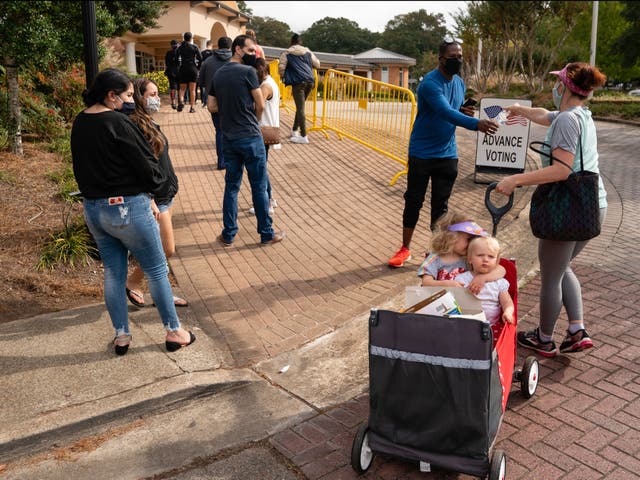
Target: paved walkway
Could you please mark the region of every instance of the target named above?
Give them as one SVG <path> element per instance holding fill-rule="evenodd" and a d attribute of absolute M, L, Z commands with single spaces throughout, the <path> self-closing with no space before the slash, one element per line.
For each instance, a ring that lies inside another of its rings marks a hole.
<path fill-rule="evenodd" d="M 392 187 L 387 184 L 402 165 L 349 140 L 339 141 L 333 133 L 328 141 L 318 132 L 309 133 L 310 145 L 297 145 L 285 141 L 282 150 L 270 150 L 269 168 L 274 197 L 278 203 L 274 216 L 274 228 L 287 230 L 287 239 L 278 245 L 260 246 L 254 216 L 247 212 L 251 205 L 250 189 L 246 177 L 239 196 L 239 232 L 231 249 L 221 246 L 215 240 L 222 228 L 222 199 L 224 187 L 224 171 L 216 170 L 213 128 L 207 111 L 198 106 L 196 114 L 169 112 L 157 118 L 170 140 L 171 157 L 181 183 L 174 214 L 177 254 L 170 262 L 182 293 L 189 300 L 200 325 L 219 348 L 224 367 L 249 365 L 300 346 L 342 325 L 348 320 L 404 290 L 404 286 L 417 283 L 415 273 L 428 245 L 429 202 L 427 201 L 413 241 L 413 261 L 404 269 L 389 269 L 385 262 L 400 247 L 403 198 L 406 182 L 405 175 Z M 450 203 L 452 208 L 466 212 L 487 228 L 491 228 L 491 219 L 484 205 L 484 186 L 473 182 L 476 133 L 464 131 L 460 136 L 460 173 Z M 527 189 L 499 227 L 506 230 L 528 201 Z M 292 115 L 283 112 L 283 135 L 288 135 Z"/>
<path fill-rule="evenodd" d="M 534 397 L 528 401 L 519 395 L 518 386 L 514 386 L 495 447 L 507 453 L 509 479 L 551 480 L 556 479 L 586 480 L 595 479 L 620 480 L 640 478 L 640 326 L 638 250 L 634 247 L 640 243 L 639 185 L 640 175 L 630 136 L 637 135 L 637 129 L 613 124 L 598 123 L 599 141 L 609 147 L 601 153 L 601 169 L 606 181 L 609 203 L 607 218 L 601 236 L 591 242 L 575 261 L 575 270 L 582 283 L 587 327 L 595 342 L 595 348 L 587 352 L 547 359 L 540 358 L 541 381 Z M 309 479 L 467 479 L 471 477 L 437 471 L 430 474 L 420 474 L 415 465 L 392 459 L 376 458 L 369 472 L 363 477 L 356 476 L 349 463 L 350 447 L 356 428 L 368 416 L 368 396 L 364 395 L 272 437 L 271 444 L 301 469 Z M 521 291 L 519 297 L 519 320 L 522 329 L 537 326 L 540 279 L 537 275 Z M 556 328 L 557 341 L 561 339 L 566 318 L 563 314 Z M 519 348 L 517 365 L 521 366 L 527 350 Z"/>
<path fill-rule="evenodd" d="M 130 309 L 134 343 L 126 357 L 113 356 L 110 324 L 103 304 L 0 324 L 0 367 L 4 373 L 0 404 L 4 427 L 0 432 L 0 477 L 10 479 L 174 479 L 354 479 L 348 459 L 355 430 L 368 416 L 366 322 L 369 307 L 398 308 L 405 287 L 417 283 L 415 272 L 428 243 L 427 204 L 413 246 L 414 258 L 405 269 L 389 269 L 385 262 L 399 245 L 405 176 L 390 188 L 388 183 L 400 165 L 351 141 L 310 133 L 310 145 L 284 144 L 281 150 L 271 152 L 269 167 L 276 200 L 275 226 L 288 232 L 285 242 L 262 247 L 250 213 L 250 190 L 245 180 L 240 196 L 240 231 L 232 248 L 225 248 L 214 241 L 222 228 L 221 213 L 224 172 L 215 170 L 214 136 L 209 114 L 198 105 L 194 115 L 164 108 L 158 119 L 167 135 L 181 188 L 175 204 L 177 253 L 171 262 L 180 293 L 190 301 L 190 307 L 179 311 L 185 325 L 198 331 L 197 343 L 172 355 L 165 351 L 156 309 Z M 598 122 L 602 170 L 611 203 L 602 235 L 591 242 L 574 264 L 583 286 L 587 327 L 597 345 L 591 351 L 541 360 L 541 381 L 535 396 L 525 402 L 514 387 L 496 445 L 507 453 L 509 479 L 545 480 L 638 479 L 640 470 L 639 262 L 640 228 L 637 127 Z M 518 190 L 515 205 L 500 224 L 498 235 L 509 256 L 515 256 L 523 286 L 519 296 L 519 319 L 522 329 L 536 325 L 539 279 L 535 271 L 535 241 L 528 230 L 527 207 L 532 188 Z M 459 131 L 460 172 L 450 204 L 490 228 L 491 222 L 484 205 L 484 186 L 472 182 L 476 133 Z M 366 479 L 469 479 L 465 476 L 438 471 L 421 475 L 415 466 L 396 459 L 376 457 Z M 288 133 L 292 118 L 284 113 L 282 133 Z M 531 139 L 539 139 L 544 130 L 532 129 Z M 564 326 L 561 318 L 555 333 L 560 340 Z M 518 367 L 525 352 L 519 349 Z"/>

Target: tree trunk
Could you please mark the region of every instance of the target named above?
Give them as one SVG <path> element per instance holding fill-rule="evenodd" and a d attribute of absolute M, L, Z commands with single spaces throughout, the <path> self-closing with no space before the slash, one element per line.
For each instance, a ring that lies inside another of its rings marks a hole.
<path fill-rule="evenodd" d="M 23 156 L 23 149 L 21 135 L 21 111 L 19 99 L 19 94 L 18 71 L 17 67 L 14 63 L 13 59 L 4 57 L 8 87 L 9 107 L 9 127 L 8 132 L 12 153 Z"/>

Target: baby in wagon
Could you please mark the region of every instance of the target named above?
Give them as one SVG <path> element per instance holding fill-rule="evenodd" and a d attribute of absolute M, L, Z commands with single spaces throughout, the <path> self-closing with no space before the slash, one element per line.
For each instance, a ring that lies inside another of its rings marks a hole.
<path fill-rule="evenodd" d="M 470 268 L 466 261 L 468 244 L 472 238 L 485 237 L 489 235 L 484 229 L 464 215 L 457 213 L 449 212 L 438 221 L 437 229 L 431 240 L 431 251 L 427 256 L 418 269 L 418 276 L 422 278 L 421 285 L 426 286 L 457 287 L 464 286 L 457 277 Z M 504 277 L 506 272 L 503 266 L 499 266 L 486 274 L 478 272 L 472 278 L 467 286 L 472 293 L 477 294 L 483 287 L 484 283 Z"/>
<path fill-rule="evenodd" d="M 490 322 L 493 332 L 494 339 L 498 338 L 504 326 L 504 322 L 513 323 L 515 310 L 513 301 L 508 291 L 509 283 L 504 277 L 493 281 L 487 281 L 476 295 L 480 300 L 486 319 Z M 457 276 L 456 280 L 466 287 L 471 283 L 475 275 L 486 275 L 500 267 L 499 263 L 500 245 L 495 237 L 475 237 L 469 243 L 467 251 L 467 260 L 470 270 Z"/>

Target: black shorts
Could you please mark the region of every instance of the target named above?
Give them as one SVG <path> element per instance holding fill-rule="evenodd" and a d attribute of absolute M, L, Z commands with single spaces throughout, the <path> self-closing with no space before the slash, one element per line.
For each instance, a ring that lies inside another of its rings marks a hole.
<path fill-rule="evenodd" d="M 198 74 L 197 66 L 193 65 L 183 65 L 180 70 L 178 76 L 178 80 L 180 84 L 185 84 L 189 83 L 196 82 Z"/>

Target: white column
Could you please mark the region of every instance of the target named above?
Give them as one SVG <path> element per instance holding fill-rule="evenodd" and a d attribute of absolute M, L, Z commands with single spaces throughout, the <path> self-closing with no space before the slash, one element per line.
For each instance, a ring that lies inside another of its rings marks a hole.
<path fill-rule="evenodd" d="M 206 49 L 206 45 L 207 39 L 201 39 L 199 48 L 201 51 Z"/>
<path fill-rule="evenodd" d="M 135 42 L 125 42 L 125 54 L 126 68 L 128 73 L 133 74 L 137 74 L 136 66 L 135 49 Z"/>
<path fill-rule="evenodd" d="M 369 82 L 367 84 L 367 91 L 369 92 L 373 91 L 372 90 L 373 85 Z M 369 70 L 367 72 L 367 79 L 370 80 L 372 79 L 372 72 L 373 71 Z"/>

